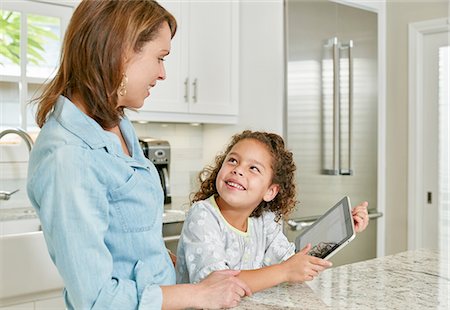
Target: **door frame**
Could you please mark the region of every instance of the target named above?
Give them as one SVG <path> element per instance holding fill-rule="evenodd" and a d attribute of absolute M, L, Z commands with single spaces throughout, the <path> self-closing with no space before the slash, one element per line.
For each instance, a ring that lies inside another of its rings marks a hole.
<path fill-rule="evenodd" d="M 409 24 L 409 49 L 408 53 L 409 57 L 409 92 L 409 100 L 408 105 L 409 109 L 408 122 L 409 120 L 408 133 L 408 235 L 408 250 L 416 249 L 420 241 L 422 234 L 421 216 L 423 197 L 423 171 L 417 167 L 416 163 L 423 161 L 421 150 L 423 149 L 423 124 L 421 119 L 423 107 L 423 91 L 424 87 L 423 82 L 423 42 L 424 36 L 441 32 L 450 31 L 450 22 L 449 18 L 436 19 L 412 23 Z"/>

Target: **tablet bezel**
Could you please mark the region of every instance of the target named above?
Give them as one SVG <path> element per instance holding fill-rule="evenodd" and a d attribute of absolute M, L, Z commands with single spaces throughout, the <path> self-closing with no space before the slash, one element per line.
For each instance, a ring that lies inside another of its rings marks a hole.
<path fill-rule="evenodd" d="M 351 220 L 346 223 L 346 236 L 335 245 L 325 256 L 319 258 L 325 259 L 329 259 L 353 240 L 355 236 L 355 232 L 354 225 L 351 212 L 351 207 L 350 198 L 347 196 L 345 196 L 337 203 L 325 213 L 321 216 L 310 226 L 303 231 L 297 236 L 295 240 L 296 252 L 301 250 L 300 246 L 302 238 L 310 231 L 315 227 L 319 225 L 323 222 L 323 219 L 328 217 L 334 210 L 338 208 L 342 208 L 344 212 L 345 218 L 350 218 Z"/>

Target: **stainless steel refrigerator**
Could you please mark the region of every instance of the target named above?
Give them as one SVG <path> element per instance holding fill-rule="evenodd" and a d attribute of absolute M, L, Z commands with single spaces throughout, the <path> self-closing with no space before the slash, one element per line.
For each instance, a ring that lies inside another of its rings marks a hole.
<path fill-rule="evenodd" d="M 356 239 L 331 259 L 335 266 L 376 257 L 377 243 L 377 193 L 377 15 L 373 12 L 328 1 L 285 0 L 286 44 L 286 135 L 288 147 L 293 151 L 298 169 L 296 177 L 299 205 L 285 227 L 285 232 L 290 240 L 294 240 L 300 229 L 310 224 L 345 195 L 349 196 L 353 206 L 364 200 L 369 201 L 369 207 L 372 219 L 366 231 L 357 235 Z"/>

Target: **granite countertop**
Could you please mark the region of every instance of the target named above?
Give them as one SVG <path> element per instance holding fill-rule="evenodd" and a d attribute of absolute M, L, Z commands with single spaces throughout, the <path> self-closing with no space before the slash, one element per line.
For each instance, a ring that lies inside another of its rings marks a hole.
<path fill-rule="evenodd" d="M 24 220 L 37 218 L 36 213 L 29 200 L 26 193 L 26 179 L 1 179 L 0 186 L 0 190 L 7 191 L 11 191 L 19 189 L 18 193 L 13 194 L 9 200 L 0 200 L 0 221 Z M 165 212 L 163 215 L 163 223 L 183 222 L 185 218 L 185 213 L 189 207 L 189 201 L 187 196 L 185 197 L 172 197 L 172 203 L 164 205 Z"/>
<path fill-rule="evenodd" d="M 0 221 L 7 221 L 18 220 L 33 219 L 38 217 L 33 207 L 30 206 L 28 207 L 1 208 L 0 209 Z M 163 223 L 184 222 L 186 214 L 186 208 L 182 205 L 176 205 L 172 202 L 171 204 L 165 205 L 165 211 L 163 215 Z"/>
<path fill-rule="evenodd" d="M 328 269 L 313 281 L 301 284 L 283 284 L 255 294 L 249 298 L 245 298 L 237 309 L 359 309 L 450 309 L 450 269 L 448 253 L 439 254 L 438 251 L 422 249 L 420 250 L 403 252 L 397 254 Z"/>

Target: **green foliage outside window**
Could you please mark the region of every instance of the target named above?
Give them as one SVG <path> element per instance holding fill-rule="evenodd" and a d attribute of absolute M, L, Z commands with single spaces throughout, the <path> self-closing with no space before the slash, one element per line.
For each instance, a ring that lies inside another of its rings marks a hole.
<path fill-rule="evenodd" d="M 58 25 L 58 18 L 35 15 L 28 15 L 27 32 L 27 57 L 29 62 L 36 65 L 45 63 L 45 59 L 42 55 L 44 51 L 44 46 L 47 40 L 58 40 L 59 38 L 56 34 L 49 29 L 48 25 Z M 20 64 L 20 44 L 21 22 L 21 14 L 18 12 L 0 10 L 0 55 L 8 59 L 15 64 Z M 0 65 L 4 65 L 1 61 Z"/>

